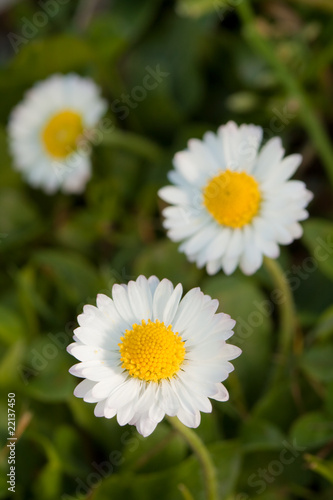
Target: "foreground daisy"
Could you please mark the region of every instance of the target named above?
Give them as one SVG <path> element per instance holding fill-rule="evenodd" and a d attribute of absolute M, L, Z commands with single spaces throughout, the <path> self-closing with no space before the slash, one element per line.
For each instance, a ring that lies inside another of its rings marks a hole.
<path fill-rule="evenodd" d="M 91 174 L 91 167 L 90 156 L 86 149 L 89 132 L 98 122 L 106 109 L 106 103 L 100 96 L 100 90 L 92 80 L 73 74 L 66 75 L 54 75 L 44 81 L 36 83 L 26 94 L 22 102 L 15 107 L 11 114 L 8 127 L 9 142 L 14 161 L 14 166 L 17 170 L 21 171 L 28 183 L 35 187 L 40 187 L 50 194 L 61 188 L 65 192 L 82 192 Z M 79 148 L 80 142 L 86 147 Z"/>
<path fill-rule="evenodd" d="M 148 279 L 140 275 L 136 281 L 130 281 L 128 285 L 113 285 L 112 299 L 102 294 L 97 295 L 97 307 L 86 305 L 78 320 L 80 327 L 75 330 L 74 341 L 66 350 L 82 362 L 69 369 L 71 374 L 85 379 L 76 387 L 74 394 L 87 402 L 96 403 L 95 415 L 111 418 L 116 415 L 119 425 L 133 424 L 143 436 L 149 436 L 165 415 L 177 416 L 182 423 L 189 427 L 197 427 L 200 422 L 200 411 L 211 412 L 212 407 L 208 397 L 220 401 L 228 400 L 228 392 L 221 383 L 234 368 L 229 360 L 236 358 L 242 350 L 225 342 L 232 334 L 235 321 L 223 313 L 215 314 L 219 302 L 203 294 L 199 288 L 192 289 L 182 298 L 182 285 L 178 284 L 175 289 L 169 279 L 160 280 L 154 276 Z"/>
<path fill-rule="evenodd" d="M 279 254 L 278 244 L 288 244 L 302 235 L 302 228 L 298 221 L 306 219 L 309 213 L 304 209 L 312 198 L 312 193 L 307 190 L 303 182 L 289 179 L 300 165 L 302 158 L 298 153 L 284 158 L 284 150 L 279 137 L 271 138 L 259 152 L 263 132 L 262 128 L 252 125 L 242 125 L 238 127 L 233 121 L 219 128 L 217 135 L 211 132 L 205 134 L 203 140 L 193 139 L 188 142 L 188 149 L 176 154 L 174 158 L 175 169 L 169 173 L 169 179 L 175 185 L 162 188 L 159 192 L 160 198 L 173 205 L 162 210 L 165 217 L 164 225 L 172 241 L 183 241 L 179 249 L 186 254 L 189 260 L 201 267 L 205 265 L 209 274 L 214 274 L 222 268 L 226 274 L 231 274 L 238 265 L 245 274 L 252 274 L 261 266 L 264 255 L 275 259 Z"/>

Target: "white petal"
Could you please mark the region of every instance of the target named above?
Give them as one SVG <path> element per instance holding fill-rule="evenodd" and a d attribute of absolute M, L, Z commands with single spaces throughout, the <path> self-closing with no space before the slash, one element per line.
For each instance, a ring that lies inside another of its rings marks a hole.
<path fill-rule="evenodd" d="M 91 391 L 93 396 L 99 399 L 106 399 L 110 394 L 113 390 L 122 384 L 126 381 L 126 376 L 120 372 L 109 377 L 103 379 L 94 386 Z"/>
<path fill-rule="evenodd" d="M 143 276 L 139 276 L 136 282 L 132 281 L 128 282 L 128 295 L 131 308 L 135 316 L 141 320 L 146 320 L 146 321 L 152 317 L 152 296 L 148 282 L 148 280 Z"/>
<path fill-rule="evenodd" d="M 194 155 L 187 151 L 182 151 L 177 153 L 174 157 L 173 162 L 175 167 L 186 180 L 192 185 L 200 187 L 204 185 L 209 177 L 209 173 L 204 171 L 201 167 L 200 162 Z"/>
<path fill-rule="evenodd" d="M 178 284 L 175 288 L 167 302 L 165 306 L 162 318 L 165 325 L 168 326 L 171 324 L 177 311 L 180 300 L 182 295 L 183 289 L 182 285 Z"/>
<path fill-rule="evenodd" d="M 173 390 L 168 380 L 161 380 L 161 392 L 160 405 L 167 415 L 172 416 L 176 415 L 180 407 L 180 403 L 177 394 Z"/>
<path fill-rule="evenodd" d="M 80 398 L 84 397 L 86 393 L 90 391 L 94 386 L 97 383 L 86 379 L 84 380 L 78 384 L 74 390 L 74 395 L 79 398 Z"/>
<path fill-rule="evenodd" d="M 272 183 L 279 183 L 285 181 L 293 176 L 302 161 L 302 156 L 299 154 L 293 154 L 284 158 L 277 167 L 275 171 L 271 173 L 271 179 Z"/>
<path fill-rule="evenodd" d="M 190 203 L 190 200 L 187 193 L 184 190 L 177 187 L 172 186 L 168 186 L 161 188 L 158 192 L 159 197 L 168 203 L 180 205 L 185 205 Z"/>
<path fill-rule="evenodd" d="M 197 160 L 198 167 L 206 177 L 206 178 L 215 176 L 218 171 L 221 167 L 221 165 L 216 159 L 214 155 L 204 142 L 197 139 L 190 139 L 188 142 L 188 146 L 189 150 Z"/>
<path fill-rule="evenodd" d="M 185 252 L 187 254 L 195 254 L 207 245 L 207 241 L 211 240 L 215 236 L 217 231 L 216 227 L 216 223 L 212 221 L 210 224 L 205 225 L 202 229 L 198 230 L 195 234 L 183 243 L 179 248 L 181 252 Z"/>
<path fill-rule="evenodd" d="M 111 360 L 115 362 L 119 361 L 119 353 L 110 351 L 93 346 L 79 345 L 75 343 L 69 352 L 68 348 L 68 352 L 79 360 L 81 361 L 98 360 Z"/>
<path fill-rule="evenodd" d="M 234 122 L 230 121 L 226 125 L 219 128 L 218 133 L 222 140 L 226 163 L 228 169 L 238 171 L 251 171 L 257 157 L 257 153 L 262 137 L 262 128 L 251 125 L 243 125 L 239 128 Z"/>
<path fill-rule="evenodd" d="M 94 409 L 94 413 L 96 417 L 103 417 L 104 415 L 106 400 L 102 400 L 97 403 Z"/>
<path fill-rule="evenodd" d="M 152 296 L 154 296 L 154 294 L 158 285 L 160 281 L 156 276 L 152 276 L 148 278 L 148 282 L 151 292 Z"/>
<path fill-rule="evenodd" d="M 284 153 L 284 150 L 282 146 L 281 139 L 278 137 L 274 137 L 267 142 L 261 150 L 259 154 L 253 171 L 256 178 L 260 180 L 268 179 L 276 167 L 283 157 Z"/>
<path fill-rule="evenodd" d="M 130 378 L 124 382 L 113 389 L 109 395 L 107 399 L 106 408 L 119 408 L 127 404 L 133 400 L 140 390 L 140 386 L 141 382 L 139 379 L 134 378 Z"/>
<path fill-rule="evenodd" d="M 222 266 L 222 262 L 221 258 L 217 258 L 219 259 L 214 259 L 207 262 L 206 270 L 209 275 L 213 275 L 217 273 L 221 268 Z"/>
<path fill-rule="evenodd" d="M 138 431 L 142 436 L 146 437 L 152 433 L 155 429 L 157 425 L 158 422 L 155 421 L 151 419 L 148 415 L 145 415 L 140 417 L 136 424 L 136 427 Z"/>
<path fill-rule="evenodd" d="M 188 427 L 193 428 L 197 428 L 200 424 L 201 420 L 201 416 L 199 410 L 194 413 L 187 412 L 184 408 L 180 408 L 177 413 L 178 418 L 182 423 Z"/>
<path fill-rule="evenodd" d="M 217 390 L 215 394 L 211 396 L 215 400 L 224 402 L 228 400 L 229 398 L 229 394 L 227 390 L 222 383 L 216 384 L 216 386 Z"/>
<path fill-rule="evenodd" d="M 217 232 L 215 236 L 211 241 L 207 243 L 205 255 L 205 263 L 210 260 L 220 259 L 225 252 L 229 242 L 232 232 L 230 228 L 225 228 L 223 227 Z"/>
<path fill-rule="evenodd" d="M 112 297 L 117 310 L 120 316 L 127 322 L 132 325 L 136 322 L 137 318 L 134 313 L 131 306 L 127 291 L 127 288 L 128 287 L 116 284 L 112 288 Z"/>
<path fill-rule="evenodd" d="M 121 373 L 122 369 L 114 366 L 112 362 L 108 361 L 85 361 L 72 366 L 69 371 L 72 375 L 83 378 L 87 378 L 94 381 L 98 381 L 102 380 L 107 377 L 111 377 L 116 374 Z"/>
<path fill-rule="evenodd" d="M 167 279 L 163 279 L 156 288 L 153 299 L 153 320 L 160 319 L 158 320 L 163 321 L 163 317 L 165 308 L 168 301 L 172 295 L 174 289 L 172 283 Z"/>
<path fill-rule="evenodd" d="M 202 308 L 203 302 L 203 294 L 199 288 L 196 288 L 189 291 L 183 298 L 180 303 L 176 314 L 173 323 L 174 331 L 176 331 L 182 335 L 184 331 L 188 326 L 196 315 L 197 312 Z"/>
<path fill-rule="evenodd" d="M 240 267 L 243 272 L 247 275 L 251 275 L 257 271 L 261 267 L 263 260 L 263 256 L 259 249 L 254 246 L 246 249 L 240 260 Z"/>

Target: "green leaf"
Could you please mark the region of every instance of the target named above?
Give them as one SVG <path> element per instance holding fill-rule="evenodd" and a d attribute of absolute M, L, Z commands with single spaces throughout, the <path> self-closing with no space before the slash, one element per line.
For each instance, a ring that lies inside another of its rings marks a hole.
<path fill-rule="evenodd" d="M 36 208 L 31 201 L 18 191 L 11 188 L 4 188 L 0 190 L 0 226 L 1 230 L 0 237 L 0 252 L 10 250 L 17 247 L 19 248 L 37 237 L 44 229 L 40 217 Z"/>
<path fill-rule="evenodd" d="M 192 456 L 174 468 L 170 468 L 164 471 L 146 474 L 133 475 L 129 473 L 113 475 L 102 483 L 96 494 L 95 500 L 109 500 L 111 490 L 115 498 L 126 498 L 126 500 L 156 500 L 156 498 L 163 500 L 183 500 L 183 497 L 178 488 L 178 484 L 184 484 L 197 500 L 205 499 L 204 487 L 202 477 L 202 472 L 196 457 Z M 219 442 L 208 447 L 217 470 L 218 474 L 219 500 L 226 500 L 234 490 L 238 475 L 240 470 L 241 458 L 238 443 L 229 441 L 227 442 Z"/>
<path fill-rule="evenodd" d="M 308 462 L 310 469 L 316 472 L 323 477 L 333 484 L 333 461 L 326 461 L 323 459 L 310 454 L 305 454 L 304 458 Z"/>
<path fill-rule="evenodd" d="M 187 261 L 186 257 L 178 251 L 177 245 L 166 239 L 152 244 L 141 251 L 135 261 L 133 269 L 135 275 L 143 274 L 147 276 L 155 275 L 160 279 L 167 278 L 171 280 L 175 285 L 180 282 L 183 284 L 185 290 L 196 285 L 201 273 L 197 268 Z"/>
<path fill-rule="evenodd" d="M 94 414 L 94 404 L 89 404 L 78 398 L 72 395 L 68 400 L 68 405 L 71 412 L 75 427 L 83 430 L 90 436 L 92 440 L 100 445 L 108 453 L 112 450 L 121 450 L 125 444 L 130 442 L 133 438 L 134 442 L 134 448 L 137 444 L 138 440 L 136 437 L 137 434 L 133 428 L 122 430 L 115 419 L 108 419 L 102 418 L 98 419 Z M 75 386 L 81 381 L 79 379 L 75 380 Z"/>
<path fill-rule="evenodd" d="M 68 344 L 70 339 L 66 340 L 66 335 L 61 336 L 54 334 L 48 334 L 46 338 L 41 338 L 31 344 L 25 360 L 25 364 L 21 367 L 23 382 L 23 386 L 27 394 L 34 399 L 44 402 L 55 402 L 64 401 L 71 397 L 74 389 L 74 378 L 67 372 L 71 364 L 65 349 Z M 28 377 L 24 378 L 24 369 L 31 370 Z"/>
<path fill-rule="evenodd" d="M 88 31 L 88 35 L 94 41 L 99 40 L 101 43 L 103 40 L 105 47 L 101 47 L 97 50 L 107 51 L 106 47 L 108 48 L 110 54 L 112 54 L 111 44 L 113 44 L 113 51 L 122 49 L 125 41 L 129 42 L 138 38 L 145 30 L 153 20 L 159 7 L 161 0 L 156 0 L 153 2 L 150 0 L 142 0 L 138 5 L 129 0 L 117 0 L 112 3 L 111 12 L 103 14 L 103 17 L 96 17 L 91 24 Z"/>
<path fill-rule="evenodd" d="M 333 417 L 333 381 L 327 383 L 326 386 L 325 407 L 325 408 L 329 414 Z"/>
<path fill-rule="evenodd" d="M 62 470 L 68 475 L 76 476 L 81 474 L 83 472 L 90 473 L 89 468 L 86 463 L 86 452 L 84 444 L 85 444 L 76 428 L 70 425 L 60 425 L 53 431 L 53 443 L 58 455 Z"/>
<path fill-rule="evenodd" d="M 42 268 L 43 273 L 51 279 L 71 303 L 78 305 L 84 301 L 85 304 L 90 301 L 95 302 L 96 295 L 103 285 L 93 266 L 83 257 L 78 253 L 62 250 L 49 250 L 36 251 L 33 258 L 33 262 Z"/>
<path fill-rule="evenodd" d="M 35 479 L 33 485 L 33 489 L 37 498 L 41 491 L 43 492 L 43 499 L 48 500 L 53 500 L 56 498 L 61 498 L 62 490 L 62 476 L 61 467 L 59 463 L 50 462 L 45 466 L 41 469 L 39 475 Z"/>
<path fill-rule="evenodd" d="M 230 343 L 238 345 L 244 352 L 233 362 L 236 372 L 247 395 L 254 401 L 258 399 L 258 388 L 263 388 L 268 378 L 271 365 L 272 347 L 272 326 L 270 316 L 272 312 L 271 305 L 254 282 L 245 277 L 239 276 L 225 277 L 221 275 L 203 281 L 202 290 L 206 293 L 220 301 L 220 311 L 229 314 L 236 320 L 235 335 L 230 339 Z"/>
<path fill-rule="evenodd" d="M 252 412 L 252 415 L 258 418 L 267 420 L 283 429 L 287 430 L 290 424 L 298 413 L 291 390 L 290 382 L 288 381 L 283 384 L 279 384 L 279 386 L 272 388 L 258 401 Z M 279 410 L 283 407 L 283 411 Z"/>
<path fill-rule="evenodd" d="M 321 345 L 316 345 L 305 351 L 300 358 L 299 362 L 302 369 L 311 377 L 321 382 L 333 381 L 333 345 L 329 344 L 319 344 Z"/>
<path fill-rule="evenodd" d="M 10 346 L 5 353 L 1 359 L 0 370 L 0 387 L 9 387 L 11 384 L 11 390 L 13 390 L 13 386 L 16 386 L 19 379 L 19 373 L 17 367 L 22 363 L 25 353 L 26 347 L 24 341 L 20 340 Z"/>
<path fill-rule="evenodd" d="M 320 269 L 325 275 L 333 280 L 333 223 L 327 220 L 316 218 L 312 218 L 305 222 L 303 226 L 304 230 L 303 241 L 308 248 Z"/>
<path fill-rule="evenodd" d="M 331 306 L 325 310 L 323 314 L 318 318 L 317 323 L 315 327 L 314 332 L 315 337 L 319 340 L 325 341 L 326 340 L 330 340 L 333 335 L 333 306 Z"/>
<path fill-rule="evenodd" d="M 156 429 L 151 435 L 143 440 L 138 433 L 136 443 L 134 441 L 134 435 L 127 447 L 126 445 L 123 454 L 124 461 L 122 468 L 126 470 L 138 470 L 142 473 L 149 472 L 157 472 L 181 462 L 186 456 L 187 447 L 182 438 L 176 433 L 165 423 L 160 423 Z"/>
<path fill-rule="evenodd" d="M 308 413 L 300 417 L 293 425 L 290 435 L 292 440 L 295 440 L 298 445 L 310 449 L 316 448 L 324 445 L 333 439 L 333 424 L 332 419 L 322 412 L 318 411 L 314 412 Z"/>
<path fill-rule="evenodd" d="M 127 150 L 132 153 L 136 155 L 152 161 L 155 161 L 160 159 L 163 153 L 163 151 L 152 141 L 144 137 L 137 134 L 132 133 L 123 131 L 119 129 L 115 129 L 106 134 L 104 134 L 102 142 L 103 145 L 108 145 L 113 147 Z"/>
<path fill-rule="evenodd" d="M 285 438 L 284 434 L 275 426 L 268 421 L 257 419 L 252 419 L 245 422 L 240 432 L 240 437 L 242 441 L 243 450 L 246 451 L 281 449 L 281 444 Z"/>
<path fill-rule="evenodd" d="M 10 345 L 15 343 L 25 336 L 25 329 L 22 321 L 20 317 L 16 311 L 0 304 L 0 340 L 6 344 Z"/>
<path fill-rule="evenodd" d="M 12 61 L 7 73 L 8 77 L 14 84 L 18 81 L 27 85 L 34 83 L 37 80 L 43 79 L 54 73 L 65 73 L 81 69 L 87 66 L 94 58 L 94 52 L 91 46 L 84 40 L 68 34 L 62 34 L 43 39 L 30 41 L 27 45 L 23 46 L 17 56 Z"/>

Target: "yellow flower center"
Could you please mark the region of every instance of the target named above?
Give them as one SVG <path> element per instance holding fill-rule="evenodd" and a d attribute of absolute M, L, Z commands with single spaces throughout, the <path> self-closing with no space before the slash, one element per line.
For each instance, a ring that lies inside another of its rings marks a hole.
<path fill-rule="evenodd" d="M 71 110 L 64 110 L 52 116 L 42 131 L 42 141 L 48 153 L 52 156 L 59 159 L 65 158 L 75 150 L 77 146 L 77 142 L 83 131 L 83 126 L 81 114 Z"/>
<path fill-rule="evenodd" d="M 142 380 L 158 382 L 159 380 L 169 378 L 175 375 L 179 370 L 185 356 L 185 345 L 178 333 L 174 333 L 169 325 L 167 328 L 162 321 L 157 320 L 153 322 L 149 319 L 147 323 L 144 319 L 141 325 L 133 324 L 132 330 L 126 330 L 125 334 L 121 339 L 119 346 L 121 355 L 122 367 L 128 371 L 131 376 Z"/>
<path fill-rule="evenodd" d="M 203 190 L 204 206 L 217 222 L 223 225 L 234 228 L 239 228 L 249 223 L 258 212 L 261 199 L 258 183 L 252 176 L 244 172 L 235 172 L 226 170 L 210 180 Z"/>

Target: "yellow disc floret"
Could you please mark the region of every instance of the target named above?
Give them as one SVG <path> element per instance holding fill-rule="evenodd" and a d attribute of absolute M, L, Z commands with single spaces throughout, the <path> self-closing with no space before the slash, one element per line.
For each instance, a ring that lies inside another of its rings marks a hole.
<path fill-rule="evenodd" d="M 249 223 L 258 212 L 260 205 L 261 197 L 257 181 L 250 175 L 245 172 L 235 172 L 227 170 L 212 178 L 205 187 L 203 191 L 203 201 L 204 205 L 209 212 L 219 224 L 234 228 L 239 228 Z"/>
<path fill-rule="evenodd" d="M 166 327 L 163 322 L 157 320 L 153 322 L 149 319 L 147 323 L 144 319 L 141 324 L 133 324 L 132 330 L 126 330 L 125 335 L 121 337 L 121 341 L 119 348 L 121 354 L 122 368 L 126 369 L 132 377 L 138 378 L 142 380 L 158 382 L 159 380 L 173 377 L 179 370 L 185 356 L 185 345 L 178 333 L 173 332 L 171 326 Z"/>
<path fill-rule="evenodd" d="M 71 110 L 64 110 L 52 116 L 42 131 L 42 140 L 45 148 L 49 154 L 55 158 L 64 159 L 76 149 L 78 140 L 83 132 L 83 126 L 81 114 Z"/>

